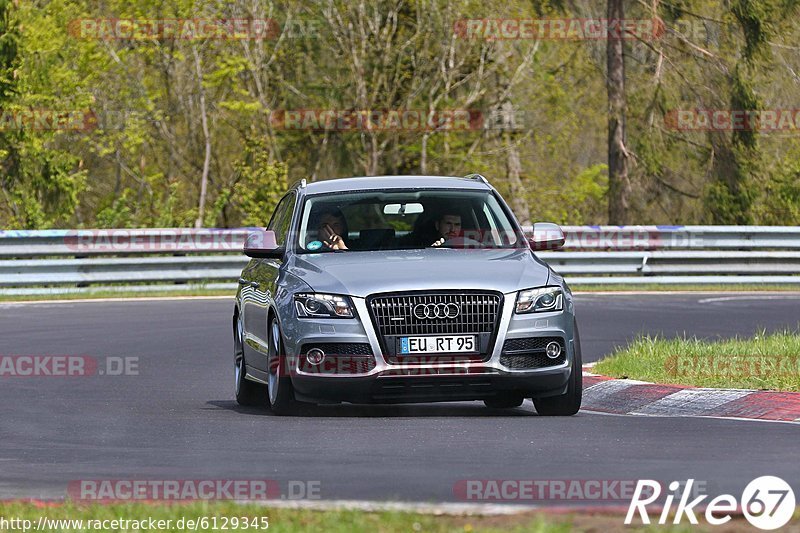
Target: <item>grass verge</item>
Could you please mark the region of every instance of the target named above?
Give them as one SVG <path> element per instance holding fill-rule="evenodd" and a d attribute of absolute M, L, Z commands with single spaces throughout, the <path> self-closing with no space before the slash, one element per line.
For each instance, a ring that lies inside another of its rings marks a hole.
<path fill-rule="evenodd" d="M 800 391 L 800 331 L 786 331 L 769 334 L 762 332 L 750 338 L 736 338 L 727 340 L 711 341 L 688 338 L 668 339 L 646 336 L 638 338 L 626 347 L 618 350 L 608 357 L 599 361 L 592 372 L 617 378 L 627 378 L 665 384 L 674 384 L 718 388 L 730 388 L 787 391 Z"/>
<path fill-rule="evenodd" d="M 29 520 L 29 531 L 36 529 L 42 516 L 47 520 L 39 530 L 54 532 L 103 531 L 210 531 L 216 523 L 216 530 L 241 531 L 264 531 L 265 521 L 260 517 L 266 517 L 269 531 L 288 532 L 323 531 L 332 533 L 371 532 L 494 532 L 498 533 L 594 531 L 615 530 L 674 532 L 683 531 L 711 531 L 714 527 L 706 525 L 623 526 L 622 512 L 567 514 L 555 514 L 544 512 L 530 512 L 511 515 L 479 516 L 461 516 L 422 514 L 405 512 L 323 511 L 273 508 L 257 505 L 242 505 L 231 502 L 206 502 L 201 503 L 166 505 L 124 504 L 83 506 L 71 504 L 44 507 L 28 503 L 0 503 L 0 517 L 6 520 Z M 747 531 L 752 529 L 744 519 L 735 518 L 726 525 L 726 531 Z M 114 520 L 147 520 L 152 519 L 165 521 L 154 528 L 148 523 L 139 524 L 102 522 Z M 84 521 L 80 524 L 56 524 L 53 520 Z M 0 531 L 21 531 L 22 527 L 0 527 Z M 245 527 L 245 517 L 251 526 L 255 522 L 259 528 Z"/>
<path fill-rule="evenodd" d="M 65 293 L 33 295 L 0 295 L 0 302 L 19 302 L 53 300 L 74 300 L 120 298 L 128 298 L 132 299 L 139 298 L 195 297 L 212 296 L 229 296 L 233 298 L 235 294 L 235 290 L 198 289 L 199 290 L 154 291 L 96 291 L 76 293 Z"/>
<path fill-rule="evenodd" d="M 569 285 L 572 292 L 708 292 L 796 292 L 800 292 L 800 285 L 784 284 L 660 284 L 580 284 L 578 280 L 573 280 Z"/>

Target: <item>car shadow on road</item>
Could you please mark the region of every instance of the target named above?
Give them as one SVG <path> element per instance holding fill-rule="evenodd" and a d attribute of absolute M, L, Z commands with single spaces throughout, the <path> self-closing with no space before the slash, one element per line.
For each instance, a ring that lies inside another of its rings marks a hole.
<path fill-rule="evenodd" d="M 307 406 L 302 407 L 292 416 L 318 418 L 356 417 L 360 418 L 371 417 L 464 417 L 472 418 L 481 417 L 514 417 L 537 416 L 531 403 L 528 399 L 521 407 L 508 409 L 493 409 L 485 407 L 481 402 L 461 402 L 387 405 L 365 405 L 343 404 Z M 207 405 L 241 414 L 259 416 L 276 416 L 266 407 L 244 407 L 234 401 L 216 400 L 210 400 Z"/>

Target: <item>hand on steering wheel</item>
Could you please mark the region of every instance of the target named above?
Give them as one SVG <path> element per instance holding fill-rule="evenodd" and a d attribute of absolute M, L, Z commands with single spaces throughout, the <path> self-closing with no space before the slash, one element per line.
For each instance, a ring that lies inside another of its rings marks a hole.
<path fill-rule="evenodd" d="M 483 247 L 482 243 L 474 239 L 467 237 L 460 236 L 449 238 L 442 237 L 430 245 L 433 247 L 438 247 L 445 245 L 449 247 L 468 248 L 479 248 Z"/>

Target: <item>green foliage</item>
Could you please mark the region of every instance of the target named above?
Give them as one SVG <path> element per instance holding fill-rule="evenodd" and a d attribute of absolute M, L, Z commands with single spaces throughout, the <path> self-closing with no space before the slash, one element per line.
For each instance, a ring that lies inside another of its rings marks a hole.
<path fill-rule="evenodd" d="M 5 103 L 15 91 L 15 70 L 18 64 L 19 33 L 17 24 L 12 11 L 13 5 L 11 0 L 0 0 L 0 102 Z"/>
<path fill-rule="evenodd" d="M 545 201 L 536 203 L 534 214 L 537 220 L 544 220 L 562 224 L 595 224 L 603 217 L 606 210 L 606 201 L 608 190 L 607 164 L 596 164 L 582 170 L 575 175 L 564 179 L 570 187 L 563 187 Z"/>
<path fill-rule="evenodd" d="M 33 121 L 25 120 L 19 128 L 4 130 L 0 136 L 3 175 L 2 180 L 3 195 L 0 199 L 0 224 L 11 227 L 35 228 L 67 225 L 74 217 L 87 182 L 88 171 L 83 167 L 80 155 L 67 147 L 58 146 L 58 132 L 39 130 Z M 81 109 L 81 99 L 70 99 L 77 80 L 60 64 L 64 51 L 49 34 L 52 21 L 39 13 L 32 21 L 28 18 L 31 13 L 29 6 L 19 8 L 17 3 L 0 1 L 0 109 L 9 116 L 20 117 L 26 112 L 47 111 L 52 115 Z M 46 88 L 39 83 L 49 84 Z"/>
<path fill-rule="evenodd" d="M 773 225 L 789 225 L 800 226 L 800 163 L 794 161 L 786 165 L 784 172 L 775 177 L 769 184 L 765 192 L 763 204 L 758 211 L 761 215 L 758 222 L 762 224 Z"/>
<path fill-rule="evenodd" d="M 749 62 L 759 53 L 769 53 L 767 45 L 770 37 L 770 20 L 774 15 L 772 7 L 772 0 L 736 0 L 732 3 L 731 11 L 737 20 L 743 32 L 745 42 L 743 50 L 744 59 Z"/>
<path fill-rule="evenodd" d="M 742 110 L 759 110 L 763 107 L 761 102 L 756 93 L 756 88 L 753 81 L 753 69 L 740 65 L 736 65 L 731 80 L 731 109 Z M 738 129 L 733 131 L 733 142 L 734 146 L 739 146 L 746 150 L 751 150 L 755 151 L 757 148 L 757 137 L 756 132 L 752 129 L 746 128 L 744 129 Z"/>
<path fill-rule="evenodd" d="M 192 226 L 198 212 L 206 142 L 201 117 L 207 116 L 211 147 L 204 225 L 211 226 L 263 225 L 289 182 L 368 174 L 485 174 L 512 203 L 520 216 L 573 224 L 605 224 L 608 199 L 604 41 L 462 39 L 453 31 L 457 21 L 470 18 L 605 18 L 605 3 L 498 1 L 375 0 L 357 9 L 345 1 L 319 2 L 172 1 L 0 0 L 0 109 L 93 110 L 99 125 L 87 131 L 30 128 L 0 130 L 0 227 Z M 631 155 L 632 219 L 639 223 L 797 223 L 797 169 L 786 163 L 800 148 L 797 132 L 771 135 L 745 130 L 714 132 L 670 129 L 665 117 L 679 109 L 748 109 L 796 108 L 798 97 L 797 0 L 677 0 L 669 3 L 626 3 L 628 18 L 662 17 L 673 32 L 652 41 L 626 40 L 627 148 Z M 317 131 L 284 128 L 270 120 L 270 112 L 290 110 L 469 110 L 486 116 L 509 104 L 522 120 L 511 133 L 491 126 L 464 131 L 428 130 Z M 272 19 L 285 27 L 287 21 L 304 21 L 312 31 L 266 39 L 103 39 L 76 36 L 74 20 L 129 18 Z M 683 31 L 702 28 L 702 36 Z"/>
<path fill-rule="evenodd" d="M 113 204 L 99 211 L 96 218 L 97 226 L 101 228 L 123 228 L 136 227 L 139 225 L 134 221 L 135 205 L 135 191 L 129 188 L 125 188 L 119 197 L 113 199 Z"/>
<path fill-rule="evenodd" d="M 236 166 L 239 179 L 229 197 L 234 209 L 238 210 L 241 214 L 242 225 L 265 227 L 275 207 L 287 189 L 287 168 L 285 164 L 271 162 L 269 154 L 262 140 L 250 140 L 245 151 L 244 161 Z"/>
<path fill-rule="evenodd" d="M 111 204 L 105 207 L 98 212 L 96 219 L 97 227 L 112 228 L 126 228 L 153 227 L 164 228 L 189 226 L 197 215 L 196 208 L 182 205 L 182 185 L 178 182 L 171 182 L 159 173 L 147 178 L 136 191 L 129 187 L 124 188 L 120 194 L 113 198 Z"/>
<path fill-rule="evenodd" d="M 709 184 L 706 194 L 705 200 L 709 208 L 709 216 L 707 223 L 725 225 L 752 224 L 753 219 L 750 214 L 750 207 L 752 203 L 751 193 L 739 185 L 738 187 L 722 181 L 717 181 Z"/>
<path fill-rule="evenodd" d="M 729 160 L 715 166 L 716 171 L 715 179 L 710 185 L 705 199 L 713 224 L 751 224 L 753 220 L 751 209 L 755 195 L 753 184 L 757 183 L 756 174 L 759 166 L 758 133 L 754 128 L 733 129 L 731 136 L 730 147 L 725 146 L 718 155 L 729 158 Z M 756 51 L 762 49 L 767 39 L 766 28 L 767 18 L 764 7 L 757 7 L 749 0 L 740 0 L 733 6 L 732 11 L 739 21 L 745 37 L 742 62 L 737 63 L 730 78 L 730 109 L 737 110 L 757 111 L 762 109 L 762 104 L 756 93 L 753 81 Z"/>

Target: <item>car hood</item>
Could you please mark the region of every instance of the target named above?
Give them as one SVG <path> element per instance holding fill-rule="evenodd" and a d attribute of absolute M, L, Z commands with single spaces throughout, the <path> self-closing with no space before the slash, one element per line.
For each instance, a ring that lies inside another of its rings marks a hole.
<path fill-rule="evenodd" d="M 287 266 L 290 272 L 304 280 L 316 291 L 364 297 L 374 293 L 419 290 L 456 289 L 471 289 L 500 291 L 504 293 L 547 284 L 550 269 L 527 249 L 464 250 L 444 248 L 432 249 L 361 252 L 356 251 L 295 255 Z"/>

